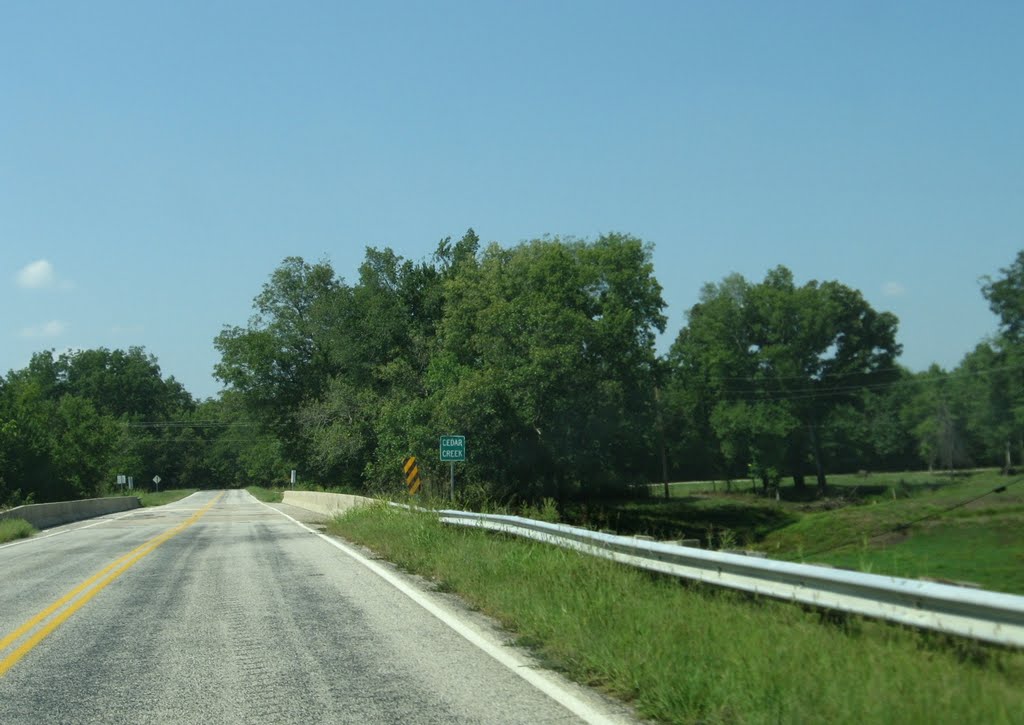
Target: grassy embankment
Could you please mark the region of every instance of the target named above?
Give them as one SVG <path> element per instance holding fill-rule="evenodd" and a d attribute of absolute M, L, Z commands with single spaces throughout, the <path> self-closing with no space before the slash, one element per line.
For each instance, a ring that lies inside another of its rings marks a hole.
<path fill-rule="evenodd" d="M 282 501 L 283 493 L 284 489 L 274 488 L 269 488 L 258 486 L 249 486 L 244 489 L 259 500 L 268 503 L 276 503 Z"/>
<path fill-rule="evenodd" d="M 991 590 L 1024 594 L 1024 476 L 1000 476 L 995 470 L 957 474 L 904 473 L 832 476 L 826 497 L 817 499 L 812 485 L 803 493 L 784 485 L 779 501 L 751 494 L 750 482 L 734 483 L 731 492 L 725 492 L 725 483 L 671 486 L 671 499 L 660 499 L 661 487 L 651 487 L 652 496 L 636 501 L 572 507 L 567 512 L 570 522 L 627 534 L 642 533 L 664 538 L 695 538 L 716 548 L 742 547 L 762 550 L 774 558 L 827 564 L 877 573 L 974 583 Z M 1002 493 L 990 493 L 1001 485 L 1008 488 Z"/>
<path fill-rule="evenodd" d="M 200 490 L 192 487 L 185 489 L 173 489 L 155 492 L 140 490 L 133 491 L 131 495 L 138 497 L 142 506 L 145 507 L 165 505 L 182 499 Z"/>
<path fill-rule="evenodd" d="M 317 486 L 306 484 L 299 484 L 295 486 L 287 485 L 280 487 L 247 486 L 246 490 L 259 500 L 269 503 L 278 503 L 282 501 L 284 491 L 289 490 L 311 491 L 358 495 L 366 495 L 365 490 L 349 486 Z"/>
<path fill-rule="evenodd" d="M 132 494 L 139 496 L 143 506 L 155 506 L 173 502 L 197 492 L 199 489 L 192 488 L 163 491 L 156 493 L 141 491 Z M 249 486 L 244 489 L 261 501 L 272 503 L 281 501 L 284 489 L 278 488 L 255 486 Z"/>
<path fill-rule="evenodd" d="M 26 538 L 32 536 L 37 530 L 29 523 L 22 519 L 5 519 L 0 521 L 0 543 L 8 542 L 17 539 Z"/>
<path fill-rule="evenodd" d="M 792 605 L 691 585 L 539 543 L 501 537 L 479 531 L 442 527 L 431 516 L 380 507 L 356 509 L 330 524 L 329 530 L 365 545 L 404 568 L 434 580 L 439 587 L 457 592 L 472 606 L 500 620 L 547 663 L 571 677 L 632 702 L 643 716 L 667 722 L 824 722 L 847 723 L 874 722 L 1019 722 L 1024 708 L 1024 653 L 1007 651 L 851 617 L 835 619 Z"/>

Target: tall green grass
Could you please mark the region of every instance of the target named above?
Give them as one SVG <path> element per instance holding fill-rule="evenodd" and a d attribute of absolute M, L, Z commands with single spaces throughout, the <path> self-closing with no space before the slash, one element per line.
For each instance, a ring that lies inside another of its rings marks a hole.
<path fill-rule="evenodd" d="M 259 500 L 264 502 L 271 503 L 281 502 L 283 497 L 283 489 L 275 488 L 270 488 L 258 486 L 248 486 L 245 490 Z"/>
<path fill-rule="evenodd" d="M 11 541 L 17 539 L 26 538 L 32 536 L 37 530 L 29 523 L 22 519 L 13 518 L 15 519 L 4 519 L 0 520 L 0 543 Z"/>
<path fill-rule="evenodd" d="M 1024 706 L 1024 655 L 854 618 L 829 618 L 797 606 L 689 585 L 559 548 L 478 531 L 443 527 L 430 515 L 371 506 L 351 511 L 328 526 L 333 532 L 366 545 L 388 559 L 462 595 L 469 604 L 500 620 L 553 667 L 632 703 L 643 716 L 671 723 L 886 722 L 931 723 L 1021 723 Z"/>
<path fill-rule="evenodd" d="M 138 490 L 131 494 L 139 497 L 142 507 L 159 506 L 174 502 L 182 499 L 200 490 L 192 487 L 185 489 L 172 489 L 156 492 Z"/>

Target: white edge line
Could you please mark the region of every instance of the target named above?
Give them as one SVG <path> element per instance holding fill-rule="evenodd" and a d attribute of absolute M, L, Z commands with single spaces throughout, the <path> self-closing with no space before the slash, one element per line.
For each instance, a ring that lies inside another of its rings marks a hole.
<path fill-rule="evenodd" d="M 57 531 L 43 535 L 33 536 L 4 544 L 0 545 L 0 549 L 3 549 L 15 546 L 43 540 L 57 536 L 78 531 L 100 525 L 131 516 L 144 508 L 140 507 L 116 516 L 109 514 L 102 515 L 107 518 L 82 526 L 70 528 L 63 528 Z M 70 526 L 69 523 L 63 526 Z"/>
<path fill-rule="evenodd" d="M 57 530 L 47 534 L 29 537 L 0 545 L 0 550 L 11 547 L 43 540 L 64 534 L 70 533 L 115 521 L 134 515 L 148 508 L 159 508 L 140 506 L 118 515 L 104 514 L 100 520 L 81 526 L 73 526 L 76 522 L 72 522 L 63 525 Z M 177 501 L 171 502 L 173 504 L 179 503 L 198 494 L 197 492 Z"/>
<path fill-rule="evenodd" d="M 595 725 L 608 725 L 627 722 L 626 720 L 614 719 L 600 712 L 577 696 L 544 671 L 531 668 L 511 655 L 501 647 L 494 644 L 449 612 L 438 606 L 409 584 L 348 546 L 307 526 L 289 515 L 253 497 L 254 500 L 281 515 L 330 544 L 375 573 L 462 637 L 517 675 L 586 722 Z"/>

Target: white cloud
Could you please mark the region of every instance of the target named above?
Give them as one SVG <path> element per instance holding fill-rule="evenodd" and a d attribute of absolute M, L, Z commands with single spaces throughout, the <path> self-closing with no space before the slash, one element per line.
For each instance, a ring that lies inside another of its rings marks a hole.
<path fill-rule="evenodd" d="M 902 283 L 891 281 L 884 284 L 882 288 L 883 294 L 888 297 L 896 297 L 904 295 L 906 293 L 906 289 Z"/>
<path fill-rule="evenodd" d="M 71 290 L 76 287 L 71 281 L 58 278 L 53 265 L 47 259 L 42 259 L 30 263 L 21 269 L 16 276 L 18 286 L 28 289 L 50 289 Z"/>
<path fill-rule="evenodd" d="M 42 259 L 33 262 L 27 265 L 20 270 L 17 275 L 17 282 L 20 287 L 32 289 L 47 288 L 55 286 L 57 281 L 53 266 L 48 260 Z"/>
<path fill-rule="evenodd" d="M 21 333 L 23 337 L 33 338 L 44 337 L 56 337 L 62 334 L 68 327 L 67 323 L 56 320 L 52 320 L 40 325 L 23 329 Z"/>

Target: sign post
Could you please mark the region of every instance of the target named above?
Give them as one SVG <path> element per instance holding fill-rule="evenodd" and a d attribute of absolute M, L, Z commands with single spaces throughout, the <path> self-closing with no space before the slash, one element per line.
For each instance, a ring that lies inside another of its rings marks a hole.
<path fill-rule="evenodd" d="M 465 436 L 459 435 L 444 435 L 440 437 L 439 450 L 440 462 L 450 462 L 450 499 L 454 501 L 455 462 L 462 462 L 466 460 L 466 445 Z"/>
<path fill-rule="evenodd" d="M 152 480 L 156 487 L 156 491 L 159 492 L 159 485 L 161 481 L 161 479 L 159 475 L 155 475 Z"/>

